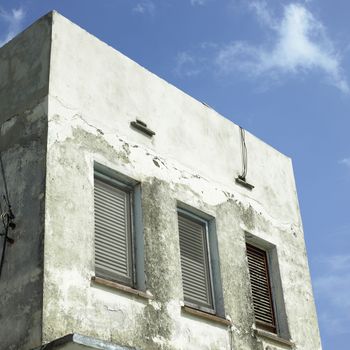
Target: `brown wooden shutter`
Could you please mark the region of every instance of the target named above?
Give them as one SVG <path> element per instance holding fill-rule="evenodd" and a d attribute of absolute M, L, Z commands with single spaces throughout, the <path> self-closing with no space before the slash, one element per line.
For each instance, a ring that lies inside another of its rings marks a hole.
<path fill-rule="evenodd" d="M 94 198 L 95 224 L 95 269 L 98 276 L 114 280 L 132 285 L 132 260 L 131 237 L 131 220 L 130 193 L 99 179 L 95 177 Z"/>
<path fill-rule="evenodd" d="M 276 328 L 275 317 L 272 298 L 268 262 L 266 252 L 247 243 L 247 254 L 251 285 L 255 317 L 257 324 L 258 325 L 270 331 L 276 332 Z"/>
<path fill-rule="evenodd" d="M 206 230 L 206 224 L 192 219 L 180 213 L 178 215 L 179 232 L 181 263 L 182 277 L 185 301 L 194 304 L 198 306 L 202 306 L 206 308 L 213 309 L 212 295 L 210 278 Z"/>

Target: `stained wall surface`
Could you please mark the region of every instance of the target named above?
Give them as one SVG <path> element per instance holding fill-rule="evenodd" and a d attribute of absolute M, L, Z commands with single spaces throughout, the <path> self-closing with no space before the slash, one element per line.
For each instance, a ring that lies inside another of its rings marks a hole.
<path fill-rule="evenodd" d="M 16 228 L 10 231 L 9 236 L 15 240 L 13 244 L 6 243 L 5 257 L 0 282 L 0 350 L 30 349 L 41 344 L 42 318 L 43 272 L 44 207 L 47 130 L 47 102 L 51 37 L 51 16 L 49 15 L 37 22 L 20 35 L 0 49 L 0 149 L 10 201 L 15 218 Z M 3 214 L 7 209 L 3 196 L 6 192 L 3 178 L 0 174 L 0 201 Z M 0 237 L 1 252 L 3 247 L 3 237 Z M 4 231 L 1 221 L 0 234 Z"/>
<path fill-rule="evenodd" d="M 142 349 L 231 349 L 286 349 L 280 342 L 254 336 L 254 321 L 245 246 L 246 239 L 265 242 L 276 248 L 276 260 L 281 282 L 282 307 L 280 313 L 281 334 L 293 342 L 298 350 L 321 350 L 320 341 L 291 160 L 250 134 L 246 135 L 249 169 L 247 180 L 256 187 L 251 191 L 236 184 L 234 179 L 241 171 L 241 144 L 239 127 L 143 68 L 54 12 L 53 23 L 49 97 L 44 272 L 43 340 L 48 341 L 75 332 Z M 141 183 L 145 265 L 147 288 L 154 298 L 150 300 L 100 286 L 91 280 L 94 275 L 93 167 L 96 162 Z M 232 328 L 184 312 L 176 207 L 180 202 L 215 217 L 216 225 L 225 311 L 234 324 Z M 157 134 L 150 139 L 130 127 L 130 122 L 140 118 Z"/>

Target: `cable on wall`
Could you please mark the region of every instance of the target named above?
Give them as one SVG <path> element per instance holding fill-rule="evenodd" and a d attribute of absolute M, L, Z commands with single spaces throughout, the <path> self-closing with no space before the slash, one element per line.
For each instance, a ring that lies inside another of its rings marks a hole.
<path fill-rule="evenodd" d="M 237 183 L 251 190 L 255 187 L 246 181 L 246 178 L 248 170 L 248 155 L 245 137 L 245 130 L 240 126 L 239 125 L 240 130 L 241 150 L 242 167 L 242 171 L 240 175 L 236 178 L 236 183 Z"/>
<path fill-rule="evenodd" d="M 243 181 L 246 181 L 246 177 L 248 168 L 247 159 L 247 149 L 245 139 L 245 131 L 241 126 L 240 129 L 241 142 L 242 160 L 242 171 L 241 175 L 237 176 Z"/>
<path fill-rule="evenodd" d="M 13 244 L 14 240 L 8 236 L 9 232 L 9 228 L 13 230 L 16 226 L 14 222 L 15 217 L 12 211 L 12 207 L 10 203 L 7 183 L 5 173 L 1 151 L 0 153 L 0 169 L 5 191 L 5 194 L 3 195 L 3 199 L 5 203 L 5 207 L 4 209 L 1 203 L 1 198 L 0 201 L 0 216 L 3 227 L 3 231 L 0 235 L 4 237 L 3 241 L 3 245 L 1 250 L 0 269 L 0 279 L 1 277 L 2 271 L 4 263 L 5 256 L 7 243 Z"/>

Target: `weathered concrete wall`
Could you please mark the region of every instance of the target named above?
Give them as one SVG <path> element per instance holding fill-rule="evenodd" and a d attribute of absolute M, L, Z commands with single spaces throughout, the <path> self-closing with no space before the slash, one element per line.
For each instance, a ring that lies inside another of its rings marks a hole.
<path fill-rule="evenodd" d="M 26 30 L 0 49 L 0 104 L 1 108 L 0 123 L 15 115 L 23 113 L 38 105 L 48 92 L 49 64 L 51 45 L 51 13 L 36 22 Z"/>
<path fill-rule="evenodd" d="M 11 204 L 15 217 L 16 229 L 10 232 L 10 237 L 15 240 L 14 245 L 7 244 L 6 252 L 0 284 L 0 350 L 26 350 L 41 344 L 42 313 L 43 268 L 44 205 L 45 183 L 47 120 L 47 104 L 49 64 L 51 41 L 51 16 L 46 16 L 19 36 L 0 49 L 0 151 L 2 155 Z M 2 177 L 0 174 L 0 199 L 3 209 L 5 209 L 3 197 L 5 191 Z M 0 237 L 0 250 L 3 245 L 3 238 Z M 0 232 L 3 232 L 2 222 Z"/>
<path fill-rule="evenodd" d="M 235 184 L 234 179 L 241 170 L 241 157 L 239 128 L 210 109 L 155 76 L 57 14 L 54 14 L 49 104 L 44 273 L 43 340 L 49 341 L 69 333 L 76 332 L 126 345 L 137 346 L 145 350 L 164 349 L 230 349 L 231 336 L 234 349 L 247 350 L 285 348 L 272 342 L 259 340 L 252 336 L 253 317 L 245 247 L 246 233 L 276 245 L 289 332 L 299 350 L 317 350 L 321 348 L 300 217 L 291 163 L 289 159 L 248 133 L 247 140 L 249 168 L 248 179 L 255 187 L 252 192 Z M 90 280 L 94 274 L 93 169 L 94 160 L 141 182 L 145 249 L 145 270 L 148 288 L 155 297 L 151 301 L 95 285 Z M 216 220 L 225 308 L 234 325 L 232 335 L 225 326 L 182 313 L 181 308 L 183 299 L 180 271 L 180 261 L 176 215 L 177 200 L 215 216 Z M 154 138 L 150 139 L 131 129 L 129 123 L 137 118 L 142 120 L 157 133 Z"/>

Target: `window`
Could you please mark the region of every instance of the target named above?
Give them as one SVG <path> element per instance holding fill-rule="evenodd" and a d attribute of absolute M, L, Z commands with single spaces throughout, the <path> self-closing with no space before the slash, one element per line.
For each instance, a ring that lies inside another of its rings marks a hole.
<path fill-rule="evenodd" d="M 277 333 L 275 312 L 273 302 L 271 288 L 271 281 L 269 271 L 268 257 L 266 251 L 256 247 L 247 243 L 246 245 L 249 271 L 252 293 L 254 310 L 256 323 L 259 327 L 272 332 Z"/>
<path fill-rule="evenodd" d="M 183 288 L 185 305 L 208 313 L 224 316 L 219 264 L 214 220 L 203 214 L 203 216 L 198 216 L 188 211 L 182 209 L 178 209 L 178 222 L 180 251 Z"/>
<path fill-rule="evenodd" d="M 101 165 L 95 165 L 94 180 L 94 204 L 95 226 L 95 276 L 142 290 L 146 289 L 145 288 L 144 274 L 138 271 L 144 271 L 143 260 L 143 243 L 141 217 L 140 189 L 138 183 Z"/>

